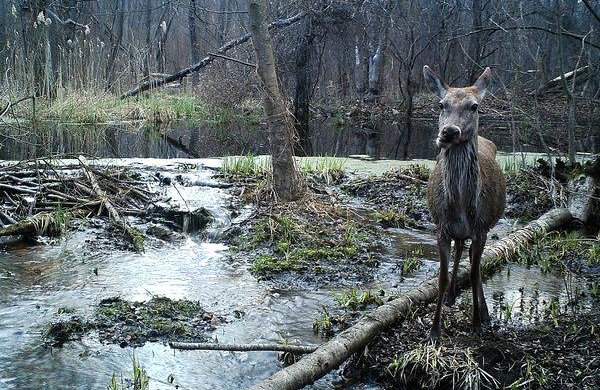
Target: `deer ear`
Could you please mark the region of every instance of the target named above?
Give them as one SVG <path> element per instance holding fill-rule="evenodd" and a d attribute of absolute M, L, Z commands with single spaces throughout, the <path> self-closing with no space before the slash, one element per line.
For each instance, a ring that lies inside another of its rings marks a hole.
<path fill-rule="evenodd" d="M 491 81 L 491 70 L 488 66 L 484 71 L 479 77 L 473 86 L 478 89 L 479 99 L 482 100 L 486 93 L 488 87 Z"/>
<path fill-rule="evenodd" d="M 442 100 L 446 94 L 447 90 L 447 86 L 436 73 L 431 70 L 426 64 L 423 68 L 423 72 L 424 78 L 428 87 L 431 92 L 435 94 Z"/>

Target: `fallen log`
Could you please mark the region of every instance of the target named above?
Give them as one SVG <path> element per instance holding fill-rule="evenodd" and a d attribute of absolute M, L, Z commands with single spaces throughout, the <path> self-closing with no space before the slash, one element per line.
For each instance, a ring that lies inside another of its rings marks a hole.
<path fill-rule="evenodd" d="M 433 302 L 437 296 L 438 290 L 437 276 L 424 282 L 417 288 L 400 297 L 381 306 L 361 319 L 353 326 L 340 333 L 326 343 L 318 347 L 316 351 L 306 356 L 296 363 L 277 372 L 269 378 L 251 388 L 251 390 L 263 390 L 270 389 L 274 390 L 299 389 L 314 382 L 333 369 L 337 367 L 354 353 L 362 350 L 375 337 L 381 332 L 397 323 L 408 312 L 410 308 L 418 304 Z M 565 225 L 572 220 L 571 212 L 567 209 L 553 209 L 521 229 L 486 247 L 482 256 L 482 272 L 489 272 L 500 267 L 509 258 L 515 255 L 521 247 L 539 235 Z M 468 262 L 462 262 L 457 275 L 457 281 L 461 286 L 468 284 L 469 274 Z"/>
<path fill-rule="evenodd" d="M 84 170 L 84 172 L 90 183 L 94 192 L 108 212 L 110 217 L 114 222 L 122 227 L 125 233 L 133 245 L 136 251 L 141 252 L 144 250 L 143 244 L 144 238 L 141 232 L 137 229 L 131 226 L 129 222 L 124 218 L 120 214 L 110 201 L 106 193 L 102 190 L 97 181 L 94 174 L 87 163 L 87 159 L 83 156 L 79 156 L 78 159 Z"/>
<path fill-rule="evenodd" d="M 543 93 L 552 89 L 559 86 L 563 80 L 570 80 L 574 78 L 574 77 L 578 77 L 577 81 L 580 83 L 588 79 L 590 75 L 590 68 L 587 64 L 586 66 L 581 67 L 574 70 L 558 76 L 552 79 L 545 84 L 536 89 L 534 93 L 538 97 L 543 95 Z"/>
<path fill-rule="evenodd" d="M 181 70 L 173 74 L 163 78 L 149 80 L 138 85 L 125 92 L 120 98 L 123 99 L 134 96 L 149 89 L 153 89 L 180 79 L 209 65 L 213 60 L 222 56 L 228 51 L 233 48 L 248 41 L 251 37 L 251 33 L 247 33 L 230 41 L 223 45 L 215 52 L 207 56 L 199 62 Z M 269 30 L 288 26 L 300 20 L 306 15 L 303 11 L 289 18 L 277 20 L 268 25 Z"/>
<path fill-rule="evenodd" d="M 273 344 L 231 344 L 209 343 L 194 343 L 170 342 L 169 346 L 174 349 L 185 350 L 207 350 L 230 351 L 266 351 L 287 352 L 299 354 L 305 354 L 314 352 L 317 347 L 295 345 Z"/>

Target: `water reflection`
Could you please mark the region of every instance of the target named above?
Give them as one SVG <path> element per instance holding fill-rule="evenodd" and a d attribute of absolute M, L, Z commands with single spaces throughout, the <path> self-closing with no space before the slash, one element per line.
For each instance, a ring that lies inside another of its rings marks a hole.
<path fill-rule="evenodd" d="M 199 158 L 232 155 L 269 153 L 267 130 L 256 128 L 247 128 L 236 125 L 219 126 L 208 124 L 197 124 L 186 122 L 174 122 L 162 127 L 138 124 L 80 125 L 53 123 L 38 125 L 34 131 L 28 128 L 6 127 L 0 128 L 0 159 L 23 159 L 45 156 L 51 154 L 86 154 L 102 158 L 112 157 L 179 158 L 186 157 Z M 330 120 L 313 121 L 311 129 L 311 148 L 314 155 L 344 156 L 353 155 L 366 155 L 376 158 L 396 159 L 417 158 L 431 158 L 435 156 L 433 141 L 434 135 L 431 124 L 416 124 L 408 135 L 399 124 L 392 123 L 381 123 L 374 127 L 361 127 L 349 125 L 338 126 Z"/>

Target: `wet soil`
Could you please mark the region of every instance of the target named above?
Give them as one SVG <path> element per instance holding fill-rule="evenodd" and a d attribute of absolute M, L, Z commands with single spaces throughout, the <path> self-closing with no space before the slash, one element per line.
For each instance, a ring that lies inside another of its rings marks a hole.
<path fill-rule="evenodd" d="M 234 256 L 236 261 L 249 261 L 252 274 L 278 288 L 316 288 L 329 285 L 346 286 L 366 283 L 372 280 L 384 256 L 385 249 L 384 230 L 400 228 L 422 230 L 431 232 L 435 230 L 427 209 L 426 196 L 429 169 L 418 165 L 411 165 L 405 168 L 393 169 L 381 175 L 365 177 L 349 175 L 338 175 L 334 178 L 312 175 L 306 176 L 311 193 L 301 201 L 284 204 L 274 202 L 268 188 L 266 176 L 246 177 L 229 177 L 230 182 L 234 187 L 232 192 L 241 198 L 241 204 L 252 204 L 256 209 L 252 216 L 229 231 L 228 237 L 236 252 Z M 523 170 L 508 175 L 507 217 L 525 222 L 534 219 L 564 201 L 564 187 L 570 173 L 560 162 L 551 172 L 546 163 L 540 163 L 536 168 Z M 548 187 L 552 183 L 556 196 L 548 196 Z"/>
<path fill-rule="evenodd" d="M 147 342 L 170 341 L 198 342 L 207 340 L 211 332 L 224 321 L 224 318 L 208 312 L 203 309 L 199 302 L 183 300 L 174 300 L 164 297 L 155 297 L 146 302 L 131 302 L 118 297 L 111 297 L 100 301 L 90 318 L 84 318 L 68 308 L 59 309 L 57 315 L 58 319 L 49 325 L 45 333 L 46 344 L 61 347 L 65 342 L 79 340 L 87 333 L 96 332 L 100 340 L 105 343 L 113 343 L 123 347 L 138 347 L 143 345 Z"/>
<path fill-rule="evenodd" d="M 480 335 L 471 334 L 470 327 L 472 300 L 469 292 L 463 292 L 456 305 L 443 308 L 444 334 L 438 343 L 432 345 L 427 338 L 431 325 L 435 304 L 419 307 L 394 328 L 378 336 L 361 356 L 355 356 L 346 369 L 346 376 L 374 382 L 387 389 L 447 389 L 460 388 L 597 389 L 600 384 L 600 336 L 598 332 L 600 317 L 600 243 L 593 237 L 586 237 L 577 232 L 552 232 L 539 239 L 514 260 L 528 267 L 538 267 L 542 274 L 552 273 L 563 280 L 566 296 L 553 296 L 530 285 L 537 283 L 535 279 L 527 279 L 528 286 L 519 287 L 519 293 L 505 296 L 502 291 L 492 293 L 492 324 Z M 510 279 L 510 264 L 505 281 Z"/>
<path fill-rule="evenodd" d="M 346 376 L 372 380 L 387 389 L 440 389 L 469 388 L 469 379 L 485 388 L 574 389 L 597 389 L 600 385 L 600 340 L 597 327 L 600 320 L 600 307 L 597 302 L 591 311 L 584 315 L 574 314 L 558 314 L 527 328 L 494 326 L 487 330 L 479 337 L 470 333 L 469 324 L 470 313 L 469 304 L 444 309 L 446 335 L 434 346 L 427 341 L 434 304 L 418 308 L 409 319 L 405 320 L 395 328 L 378 336 L 361 356 L 356 356 L 346 370 Z M 435 367 L 431 366 L 436 358 L 440 359 Z M 482 371 L 490 375 L 489 379 Z M 433 360 L 426 361 L 427 356 Z"/>

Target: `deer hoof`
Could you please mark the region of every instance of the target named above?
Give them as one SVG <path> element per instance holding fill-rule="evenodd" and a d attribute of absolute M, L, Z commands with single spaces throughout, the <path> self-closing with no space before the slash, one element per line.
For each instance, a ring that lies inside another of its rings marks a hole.
<path fill-rule="evenodd" d="M 444 304 L 447 306 L 452 306 L 455 304 L 456 298 L 455 294 L 451 293 L 453 294 L 448 293 L 445 297 L 444 300 Z"/>
<path fill-rule="evenodd" d="M 481 339 L 483 336 L 483 331 L 481 327 L 482 326 L 473 326 L 472 328 L 472 332 L 473 336 L 474 336 Z"/>
<path fill-rule="evenodd" d="M 439 328 L 432 328 L 430 333 L 427 339 L 426 340 L 427 343 L 431 343 L 435 344 L 439 342 L 441 338 L 441 336 L 446 334 L 442 332 L 441 327 Z"/>

